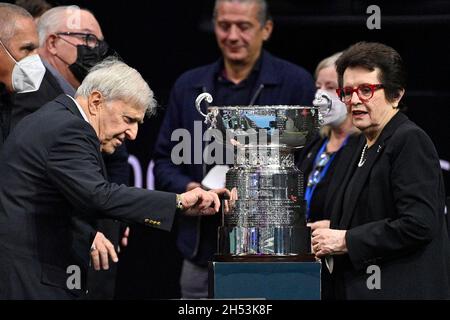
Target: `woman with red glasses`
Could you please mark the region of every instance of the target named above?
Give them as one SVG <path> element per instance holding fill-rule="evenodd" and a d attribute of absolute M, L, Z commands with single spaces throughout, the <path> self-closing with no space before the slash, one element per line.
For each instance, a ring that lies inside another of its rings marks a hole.
<path fill-rule="evenodd" d="M 444 199 L 445 193 L 438 155 L 432 142 L 425 132 L 407 118 L 398 108 L 405 91 L 406 75 L 401 57 L 395 50 L 383 44 L 360 42 L 348 48 L 336 62 L 340 88 L 336 91 L 351 113 L 353 124 L 363 133 L 335 200 L 331 215 L 330 229 L 318 229 L 313 232 L 312 245 L 316 257 L 324 257 L 331 272 L 337 299 L 450 299 L 450 248 L 444 218 Z"/>

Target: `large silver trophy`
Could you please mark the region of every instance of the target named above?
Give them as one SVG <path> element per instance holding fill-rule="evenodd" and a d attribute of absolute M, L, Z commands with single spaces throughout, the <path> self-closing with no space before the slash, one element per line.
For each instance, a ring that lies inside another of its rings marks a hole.
<path fill-rule="evenodd" d="M 197 110 L 203 115 L 216 144 L 219 143 L 233 155 L 233 163 L 226 175 L 226 188 L 231 190 L 231 198 L 223 202 L 222 224 L 218 231 L 218 256 L 265 256 L 274 257 L 302 255 L 310 253 L 310 228 L 306 227 L 303 179 L 302 173 L 295 167 L 293 151 L 304 146 L 319 128 L 319 116 L 317 107 L 291 106 L 209 106 L 206 113 L 202 112 L 201 105 L 205 102 L 212 103 L 211 94 L 203 93 L 196 100 Z"/>

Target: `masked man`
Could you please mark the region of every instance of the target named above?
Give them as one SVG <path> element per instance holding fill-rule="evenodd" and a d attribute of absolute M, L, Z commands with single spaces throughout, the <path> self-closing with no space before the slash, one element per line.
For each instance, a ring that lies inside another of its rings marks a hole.
<path fill-rule="evenodd" d="M 27 95 L 16 95 L 15 100 L 15 107 L 12 113 L 11 127 L 13 128 L 23 117 L 37 110 L 39 107 L 63 93 L 73 96 L 89 69 L 112 53 L 105 41 L 100 27 L 93 14 L 86 10 L 82 10 L 75 6 L 61 6 L 50 9 L 40 18 L 38 26 L 39 38 L 39 47 L 38 51 L 46 70 L 41 89 L 33 94 Z"/>
<path fill-rule="evenodd" d="M 45 71 L 45 69 L 37 53 L 38 41 L 38 37 L 34 21 L 31 15 L 26 11 L 20 7 L 5 3 L 0 3 L 0 151 L 4 142 L 10 131 L 10 124 L 12 104 L 11 99 L 12 92 L 29 92 L 36 91 L 39 87 L 42 81 Z"/>

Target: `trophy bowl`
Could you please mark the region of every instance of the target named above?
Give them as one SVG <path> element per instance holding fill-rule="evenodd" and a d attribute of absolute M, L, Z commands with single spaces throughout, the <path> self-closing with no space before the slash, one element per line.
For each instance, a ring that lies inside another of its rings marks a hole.
<path fill-rule="evenodd" d="M 208 113 L 206 122 L 211 124 L 211 129 L 217 129 L 222 132 L 223 136 L 231 136 L 241 144 L 248 145 L 278 145 L 281 147 L 300 148 L 306 145 L 312 137 L 319 125 L 318 109 L 314 107 L 294 106 L 280 106 L 225 106 L 221 107 L 215 106 L 208 107 Z"/>
<path fill-rule="evenodd" d="M 214 138 L 233 151 L 234 162 L 226 174 L 225 187 L 231 191 L 231 199 L 223 200 L 222 223 L 218 231 L 218 244 L 217 255 L 222 256 L 287 256 L 304 255 L 311 253 L 310 240 L 310 228 L 306 226 L 303 175 L 295 166 L 293 152 L 297 149 L 304 147 L 315 135 L 319 127 L 319 115 L 317 107 L 280 105 L 274 106 L 208 106 L 206 115 L 200 110 L 200 102 L 205 98 L 211 103 L 207 96 L 202 98 L 196 101 L 197 108 L 204 116 L 209 129 L 215 131 Z"/>

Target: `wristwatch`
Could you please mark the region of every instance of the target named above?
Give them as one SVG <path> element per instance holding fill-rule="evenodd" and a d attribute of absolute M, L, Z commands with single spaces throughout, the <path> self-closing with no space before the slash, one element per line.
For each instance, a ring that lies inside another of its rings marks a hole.
<path fill-rule="evenodd" d="M 176 209 L 181 211 L 185 209 L 184 208 L 182 201 L 182 196 L 180 194 L 176 194 Z"/>

